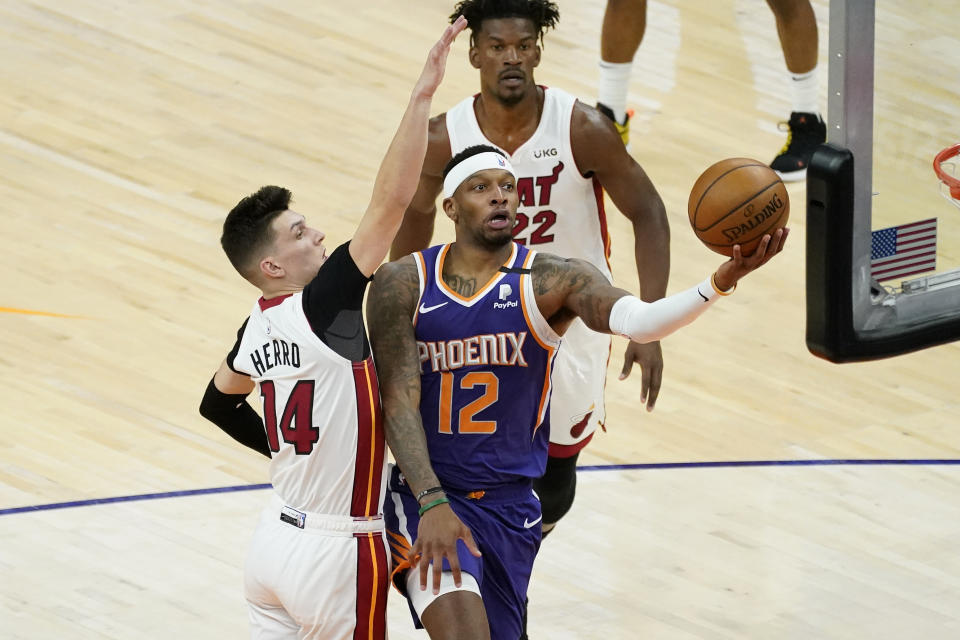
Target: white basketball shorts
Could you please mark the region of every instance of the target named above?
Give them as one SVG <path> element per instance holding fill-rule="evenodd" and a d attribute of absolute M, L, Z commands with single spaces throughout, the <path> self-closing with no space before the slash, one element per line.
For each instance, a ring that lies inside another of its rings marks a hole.
<path fill-rule="evenodd" d="M 611 350 L 611 336 L 589 330 L 580 318 L 575 318 L 563 337 L 563 341 L 555 359 L 552 381 L 553 385 L 550 410 L 550 455 L 554 457 L 570 457 L 585 446 L 597 428 L 603 425 L 605 418 L 604 391 L 608 364 Z"/>
<path fill-rule="evenodd" d="M 302 512 L 289 508 L 274 493 L 263 513 L 252 540 L 245 567 L 245 596 L 248 602 L 252 636 L 255 640 L 292 639 L 355 640 L 384 640 L 386 636 L 385 618 L 387 590 L 390 577 L 382 517 L 370 520 Z"/>

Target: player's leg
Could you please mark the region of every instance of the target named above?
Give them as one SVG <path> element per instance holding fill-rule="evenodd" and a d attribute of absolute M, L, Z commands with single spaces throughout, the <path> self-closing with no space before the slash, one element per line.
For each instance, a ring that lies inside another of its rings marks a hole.
<path fill-rule="evenodd" d="M 299 624 L 280 606 L 273 606 L 250 602 L 248 600 L 248 615 L 250 626 L 250 636 L 252 640 L 297 640 L 300 628 Z"/>
<path fill-rule="evenodd" d="M 386 601 L 389 582 L 389 567 L 383 533 L 347 532 L 320 532 L 306 531 L 299 539 L 293 555 L 300 562 L 290 562 L 282 569 L 287 579 L 286 590 L 280 593 L 285 608 L 300 625 L 299 640 L 352 640 L 359 637 L 375 640 L 386 640 Z M 313 561 L 301 561 L 312 556 Z"/>
<path fill-rule="evenodd" d="M 548 457 L 546 470 L 543 476 L 534 482 L 534 488 L 540 499 L 543 517 L 543 538 L 549 534 L 564 515 L 569 511 L 573 504 L 576 490 L 576 468 L 579 452 L 575 452 L 571 457 Z"/>
<path fill-rule="evenodd" d="M 820 115 L 819 102 L 818 32 L 815 14 L 809 0 L 767 0 L 775 18 L 784 58 L 790 77 L 792 108 L 790 119 L 786 124 L 789 133 L 786 144 L 770 165 L 785 180 L 801 180 L 805 178 L 807 166 L 815 148 L 825 141 L 826 127 Z"/>
<path fill-rule="evenodd" d="M 251 574 L 249 559 L 245 573 L 245 595 L 248 606 L 248 617 L 250 628 L 250 636 L 252 640 L 297 640 L 300 626 L 283 607 L 274 593 L 261 581 Z M 254 553 L 251 547 L 251 559 Z"/>
<path fill-rule="evenodd" d="M 444 572 L 445 589 L 454 588 L 438 596 L 433 596 L 430 589 L 423 593 L 430 602 L 424 605 L 413 604 L 414 609 L 420 611 L 419 616 L 431 640 L 490 640 L 490 627 L 485 608 L 475 581 L 469 574 L 462 574 L 462 580 L 467 579 L 471 584 L 458 588 L 454 587 L 452 573 Z M 408 593 L 414 594 L 419 591 L 419 577 L 410 572 L 408 579 Z"/>
<path fill-rule="evenodd" d="M 365 638 L 384 640 L 386 636 L 386 600 L 389 577 L 388 557 L 381 521 L 355 522 L 351 518 L 305 513 L 302 527 L 280 520 L 283 504 L 275 497 L 261 519 L 248 556 L 245 574 L 245 594 L 250 606 L 252 637 L 260 639 L 296 638 L 300 640 L 349 640 L 360 635 Z"/>
<path fill-rule="evenodd" d="M 248 614 L 250 625 L 250 635 L 253 640 L 295 640 L 298 636 L 300 626 L 284 608 L 275 590 L 275 583 L 278 578 L 278 567 L 284 563 L 283 550 L 274 536 L 278 534 L 282 537 L 283 532 L 278 525 L 272 522 L 267 511 L 265 511 L 252 537 L 244 569 L 244 594 L 248 604 Z"/>
<path fill-rule="evenodd" d="M 547 535 L 570 509 L 575 498 L 576 480 L 576 464 L 579 452 L 588 444 L 597 428 L 603 425 L 605 418 L 604 391 L 611 346 L 610 336 L 591 331 L 579 319 L 575 319 L 565 333 L 563 346 L 557 354 L 551 379 L 553 385 L 550 409 L 550 451 L 544 476 L 534 481 L 534 488 L 541 501 L 543 537 Z M 524 639 L 526 635 L 528 605 L 525 601 L 523 621 Z"/>
<path fill-rule="evenodd" d="M 643 38 L 646 24 L 646 0 L 608 0 L 601 29 L 601 54 L 597 108 L 614 121 L 626 145 L 629 138 L 629 119 L 626 107 L 626 101 L 634 56 Z"/>
<path fill-rule="evenodd" d="M 484 534 L 485 540 L 483 572 L 483 601 L 490 622 L 491 640 L 527 640 L 526 614 L 528 589 L 534 561 L 542 538 L 540 501 L 531 493 L 506 500 L 495 500 L 481 499 L 478 506 L 487 512 Z"/>
<path fill-rule="evenodd" d="M 460 639 L 473 640 L 489 640 L 489 625 L 481 595 L 479 579 L 482 574 L 482 559 L 474 557 L 462 542 L 458 542 L 458 558 L 461 569 L 461 585 L 457 588 L 445 560 L 439 593 L 433 594 L 433 571 L 428 574 L 427 590 L 420 590 L 420 568 L 410 568 L 408 560 L 409 552 L 415 542 L 419 525 L 418 503 L 395 466 L 391 466 L 384 508 L 384 515 L 393 563 L 393 581 L 398 591 L 407 598 L 415 628 L 425 628 L 432 640 Z M 464 512 L 463 504 L 457 497 L 448 494 L 450 505 L 465 524 L 470 527 L 477 544 L 482 546 L 482 538 L 470 522 L 469 514 Z"/>
<path fill-rule="evenodd" d="M 560 520 L 570 509 L 574 501 L 576 486 L 576 464 L 579 455 L 579 451 L 568 457 L 559 457 L 549 456 L 544 475 L 540 478 L 534 481 L 534 488 L 540 499 L 542 511 L 542 537 L 546 538 Z M 527 634 L 529 602 L 525 599 L 523 612 L 521 640 L 526 640 Z"/>
<path fill-rule="evenodd" d="M 604 391 L 611 346 L 610 336 L 591 331 L 577 318 L 568 328 L 564 336 L 564 344 L 557 354 L 552 375 L 552 390 L 550 410 L 550 447 L 545 476 L 533 483 L 541 502 L 545 534 L 569 511 L 574 499 L 576 482 L 575 470 L 578 452 L 585 447 L 605 421 Z"/>

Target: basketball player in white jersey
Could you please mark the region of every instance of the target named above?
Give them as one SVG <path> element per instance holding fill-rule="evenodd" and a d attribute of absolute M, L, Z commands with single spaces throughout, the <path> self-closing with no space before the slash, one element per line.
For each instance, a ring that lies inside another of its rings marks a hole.
<path fill-rule="evenodd" d="M 489 144 L 503 151 L 517 172 L 519 207 L 513 238 L 533 249 L 588 261 L 610 280 L 609 255 L 610 241 L 603 201 L 603 190 L 633 225 L 635 256 L 642 300 L 650 302 L 665 296 L 669 271 L 669 228 L 663 202 L 644 171 L 627 152 L 617 132 L 607 117 L 560 89 L 537 86 L 532 73 L 540 61 L 540 44 L 545 30 L 554 26 L 560 17 L 555 3 L 544 0 L 464 0 L 457 5 L 451 18 L 467 17 L 471 31 L 470 63 L 480 71 L 481 92 L 431 120 L 429 144 L 418 189 L 391 250 L 392 260 L 429 246 L 444 167 L 453 155 L 470 145 Z M 534 484 L 543 506 L 544 531 L 548 533 L 574 503 L 576 458 L 605 420 L 603 396 L 611 337 L 590 331 L 579 318 L 567 329 L 555 366 L 550 419 L 550 456 L 544 476 Z M 629 342 L 620 379 L 626 378 L 635 362 L 642 366 L 641 399 L 651 411 L 659 393 L 663 363 L 659 342 L 640 344 Z"/>
<path fill-rule="evenodd" d="M 221 244 L 234 267 L 263 293 L 238 333 L 237 342 L 208 385 L 199 411 L 234 438 L 271 458 L 270 475 L 274 491 L 253 537 L 245 569 L 245 590 L 253 638 L 385 639 L 385 614 L 389 571 L 381 509 L 385 483 L 385 437 L 417 493 L 439 485 L 424 451 L 406 433 L 384 432 L 377 382 L 360 308 L 367 282 L 384 257 L 414 191 L 426 145 L 427 123 L 432 97 L 441 80 L 450 45 L 466 21 L 456 21 L 432 49 L 392 143 L 381 164 L 370 203 L 352 239 L 327 254 L 323 233 L 307 226 L 305 217 L 289 208 L 291 192 L 271 185 L 240 201 L 225 219 Z M 420 535 L 427 535 L 428 556 L 439 562 L 447 555 L 455 566 L 458 537 L 474 549 L 471 535 L 448 507 L 435 508 L 421 520 Z M 245 399 L 256 387 L 262 399 L 263 423 Z"/>

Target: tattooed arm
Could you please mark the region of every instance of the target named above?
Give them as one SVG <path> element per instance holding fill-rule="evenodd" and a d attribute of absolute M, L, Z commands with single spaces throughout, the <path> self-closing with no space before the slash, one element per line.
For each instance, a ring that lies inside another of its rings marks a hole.
<path fill-rule="evenodd" d="M 419 293 L 417 266 L 411 256 L 382 266 L 377 272 L 369 291 L 367 309 L 369 335 L 376 365 L 384 415 L 386 439 L 407 481 L 415 495 L 423 490 L 441 485 L 430 464 L 421 417 L 419 412 L 420 390 L 419 358 L 411 320 Z"/>
<path fill-rule="evenodd" d="M 378 269 L 368 296 L 367 313 L 370 341 L 376 364 L 384 417 L 386 440 L 414 495 L 424 490 L 441 485 L 432 468 L 419 408 L 421 390 L 418 352 L 412 322 L 413 313 L 419 294 L 417 267 L 412 257 L 408 256 L 398 261 L 385 264 Z M 421 518 L 417 538 L 409 556 L 411 566 L 416 567 L 421 554 L 425 561 L 420 563 L 421 589 L 426 589 L 428 568 L 433 565 L 434 593 L 438 592 L 443 558 L 447 558 L 456 585 L 461 586 L 460 570 L 456 548 L 458 538 L 463 540 L 474 555 L 480 555 L 469 529 L 458 519 L 448 504 L 441 504 L 426 511 Z M 445 496 L 441 491 L 423 497 L 421 507 Z"/>
<path fill-rule="evenodd" d="M 538 306 L 556 332 L 563 333 L 574 317 L 579 317 L 594 331 L 621 335 L 642 343 L 658 340 L 691 322 L 720 297 L 731 294 L 739 279 L 765 263 L 782 250 L 788 231 L 783 229 L 770 236 L 765 236 L 755 253 L 747 257 L 742 257 L 738 245 L 734 251 L 734 257 L 722 264 L 714 274 L 696 286 L 651 303 L 644 302 L 609 283 L 596 267 L 582 260 L 562 258 L 547 254 L 537 254 L 533 264 L 533 284 Z"/>
<path fill-rule="evenodd" d="M 539 309 L 554 330 L 562 335 L 575 317 L 580 317 L 589 328 L 601 333 L 611 333 L 609 325 L 610 310 L 615 302 L 630 293 L 612 285 L 595 266 L 583 260 L 562 258 L 553 254 L 537 253 L 532 266 L 533 287 Z"/>

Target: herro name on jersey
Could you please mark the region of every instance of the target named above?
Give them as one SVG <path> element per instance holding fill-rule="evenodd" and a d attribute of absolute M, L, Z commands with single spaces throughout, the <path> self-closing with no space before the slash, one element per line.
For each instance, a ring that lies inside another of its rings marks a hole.
<path fill-rule="evenodd" d="M 270 342 L 263 344 L 258 350 L 251 352 L 250 357 L 258 376 L 262 376 L 264 372 L 276 366 L 283 365 L 300 368 L 300 347 L 295 343 L 288 343 L 283 340 L 275 339 Z"/>

